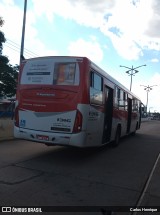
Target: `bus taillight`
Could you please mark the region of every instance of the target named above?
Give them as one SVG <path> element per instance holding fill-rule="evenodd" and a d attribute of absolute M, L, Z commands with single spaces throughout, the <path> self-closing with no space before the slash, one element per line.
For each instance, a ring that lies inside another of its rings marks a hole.
<path fill-rule="evenodd" d="M 77 111 L 75 121 L 73 129 L 73 133 L 76 133 L 81 131 L 82 129 L 82 123 L 83 117 L 80 111 L 78 109 Z"/>

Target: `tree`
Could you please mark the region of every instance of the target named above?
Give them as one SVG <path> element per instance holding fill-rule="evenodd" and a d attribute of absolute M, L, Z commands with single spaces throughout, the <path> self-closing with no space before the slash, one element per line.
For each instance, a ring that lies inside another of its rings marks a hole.
<path fill-rule="evenodd" d="M 15 96 L 16 92 L 16 88 L 18 75 L 18 65 L 16 66 L 11 66 L 7 57 L 1 55 L 0 58 L 0 97 L 5 97 L 3 96 L 11 97 Z"/>
<path fill-rule="evenodd" d="M 2 48 L 3 50 L 2 43 L 4 43 L 6 40 L 3 32 L 0 31 L 0 56 L 2 53 Z M 4 19 L 3 21 L 2 17 L 0 17 L 0 27 L 2 27 L 4 23 Z"/>
<path fill-rule="evenodd" d="M 4 23 L 4 21 L 2 17 L 0 17 L 0 26 L 2 27 Z"/>
<path fill-rule="evenodd" d="M 9 64 L 9 60 L 8 57 L 2 55 L 3 45 L 3 44 L 6 41 L 4 33 L 1 30 L 0 33 L 0 97 L 6 97 L 4 96 L 10 97 L 14 96 L 16 93 L 16 89 L 17 81 L 16 81 L 18 77 L 18 65 L 12 66 L 13 65 Z M 4 23 L 4 21 L 1 16 L 0 19 L 0 26 L 1 28 Z"/>

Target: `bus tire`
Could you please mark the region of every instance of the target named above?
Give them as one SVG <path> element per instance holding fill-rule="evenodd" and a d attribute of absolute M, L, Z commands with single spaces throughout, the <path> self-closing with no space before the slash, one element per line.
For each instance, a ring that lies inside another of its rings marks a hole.
<path fill-rule="evenodd" d="M 121 133 L 121 129 L 120 126 L 118 126 L 116 131 L 115 138 L 115 139 L 112 144 L 113 147 L 117 147 L 119 145 Z"/>

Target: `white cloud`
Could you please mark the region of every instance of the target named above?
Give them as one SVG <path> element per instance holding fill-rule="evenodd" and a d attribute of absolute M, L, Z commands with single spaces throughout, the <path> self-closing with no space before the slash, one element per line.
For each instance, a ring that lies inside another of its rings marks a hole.
<path fill-rule="evenodd" d="M 123 0 L 123 4 L 118 0 L 103 0 L 99 1 L 95 0 L 92 1 L 88 0 L 78 0 L 73 2 L 72 0 L 65 0 L 57 1 L 53 7 L 53 2 L 49 0 L 32 0 L 33 8 L 28 10 L 27 13 L 26 38 L 27 38 L 26 44 L 27 48 L 33 50 L 30 46 L 30 41 L 37 41 L 38 37 L 36 28 L 34 27 L 37 17 L 46 16 L 49 22 L 53 22 L 55 14 L 66 19 L 71 19 L 75 21 L 79 24 L 85 26 L 99 29 L 103 34 L 110 38 L 115 49 L 120 56 L 128 60 L 136 60 L 143 55 L 143 49 L 160 50 L 160 45 L 159 38 L 160 32 L 159 28 L 160 18 L 159 12 L 160 4 L 160 0 L 152 0 L 148 1 L 144 0 L 135 0 L 131 1 L 127 0 Z M 19 43 L 21 39 L 21 33 L 22 19 L 14 19 L 13 17 L 23 17 L 23 11 L 19 7 L 14 5 L 14 0 L 3 1 L 4 4 L 0 3 L 1 11 L 3 11 L 2 15 L 6 21 L 4 28 L 5 35 L 13 35 L 12 40 Z M 19 32 L 15 32 L 15 24 L 17 29 L 19 29 Z"/>
<path fill-rule="evenodd" d="M 0 7 L 1 15 L 3 18 L 5 22 L 2 28 L 2 30 L 5 34 L 5 36 L 7 40 L 3 48 L 3 54 L 4 54 L 9 57 L 10 63 L 13 64 L 19 64 L 20 54 L 21 39 L 22 29 L 23 14 L 23 10 L 15 4 L 14 0 L 3 0 L 3 2 L 0 2 Z M 28 9 L 27 12 L 26 19 L 25 40 L 24 48 L 28 50 L 24 50 L 24 57 L 27 58 L 39 56 L 50 55 L 58 55 L 58 51 L 52 50 L 47 49 L 43 41 L 40 40 L 39 37 L 37 29 L 35 27 L 36 21 L 36 17 L 33 10 Z"/>
<path fill-rule="evenodd" d="M 151 80 L 149 81 L 155 85 L 160 86 L 160 72 L 158 72 L 154 74 L 151 79 Z"/>
<path fill-rule="evenodd" d="M 121 36 L 123 37 L 119 37 L 113 34 L 109 33 L 106 34 L 111 36 L 110 37 L 110 38 L 114 47 L 117 51 L 118 54 L 122 57 L 128 60 L 137 60 L 140 56 L 144 56 L 143 55 L 142 49 L 138 46 L 136 45 L 135 41 L 134 41 L 129 37 L 126 35 Z"/>
<path fill-rule="evenodd" d="M 69 0 L 64 0 L 58 1 L 53 5 L 52 1 L 48 0 L 45 1 L 41 0 L 33 0 L 35 14 L 39 16 L 43 15 L 47 16 L 49 21 L 53 21 L 54 16 L 55 14 L 61 16 L 66 19 L 71 19 L 75 21 L 79 24 L 89 27 L 100 29 L 103 34 L 110 38 L 112 42 L 114 47 L 118 51 L 119 55 L 128 60 L 135 60 L 143 55 L 143 49 L 147 49 L 160 50 L 160 45 L 159 38 L 160 32 L 159 28 L 160 18 L 159 14 L 160 0 L 152 0 L 148 1 L 144 0 L 123 0 L 123 4 L 118 0 L 100 0 L 102 1 L 92 0 L 92 4 L 90 0 L 79 0 L 75 1 Z M 113 28 L 119 29 L 119 36 L 114 32 L 109 31 Z"/>
<path fill-rule="evenodd" d="M 113 0 L 103 0 L 99 1 L 95 0 L 89 1 L 91 0 L 79 0 L 75 1 L 71 0 L 65 0 L 57 1 L 53 7 L 53 2 L 49 0 L 43 1 L 45 0 L 32 0 L 34 8 L 35 14 L 38 16 L 46 15 L 50 22 L 52 18 L 53 19 L 55 14 L 61 16 L 66 19 L 72 19 L 76 21 L 78 23 L 86 26 L 95 27 L 99 27 L 99 25 L 103 20 L 103 16 L 109 9 L 113 8 L 115 1 Z"/>
<path fill-rule="evenodd" d="M 154 0 L 150 1 L 152 2 L 151 6 L 152 10 L 152 16 L 151 16 L 149 21 L 148 24 L 148 29 L 146 31 L 146 35 L 147 33 L 149 37 L 156 38 L 158 39 L 160 35 L 160 31 L 159 27 L 160 23 L 160 13 L 159 15 L 160 7 L 160 1 L 158 0 Z"/>
<path fill-rule="evenodd" d="M 159 59 L 155 58 L 151 59 L 150 61 L 154 63 L 158 63 L 159 61 Z"/>
<path fill-rule="evenodd" d="M 160 32 L 159 28 L 160 18 L 159 12 L 160 4 L 160 0 L 152 0 L 148 1 L 144 0 L 123 0 L 123 4 L 118 0 L 103 0 L 99 1 L 95 0 L 92 1 L 88 0 L 79 0 L 75 1 L 69 0 L 65 0 L 57 1 L 53 7 L 53 2 L 49 0 L 32 0 L 30 3 L 34 6 L 27 9 L 26 36 L 25 47 L 32 50 L 35 52 L 41 53 L 46 50 L 44 45 L 38 38 L 38 33 L 35 26 L 38 17 L 44 17 L 46 16 L 49 22 L 53 22 L 55 14 L 66 19 L 71 19 L 82 25 L 98 29 L 105 35 L 110 38 L 115 49 L 120 56 L 128 60 L 136 60 L 143 55 L 143 49 L 160 51 L 160 45 L 159 38 Z M 12 35 L 12 40 L 20 44 L 22 24 L 23 10 L 14 4 L 14 0 L 3 0 L 0 4 L 0 9 L 5 20 L 5 24 L 3 28 L 6 36 Z M 36 46 L 36 51 L 32 48 Z M 37 46 L 33 45 L 37 43 Z"/>
<path fill-rule="evenodd" d="M 15 40 L 20 39 L 20 34 L 16 31 L 22 29 L 22 19 L 17 18 L 17 17 L 21 17 L 23 16 L 23 12 L 22 11 L 19 7 L 14 5 L 14 1 L 12 0 L 8 0 L 10 1 L 4 1 L 0 3 L 0 7 L 1 15 L 3 18 L 5 22 L 2 28 L 2 31 L 4 31 L 5 35 L 12 35 L 12 39 Z"/>
<path fill-rule="evenodd" d="M 21 17 L 23 16 L 23 12 L 22 11 L 19 7 L 14 5 L 14 1 L 12 0 L 6 0 L 8 1 L 2 0 L 4 1 L 0 3 L 0 7 L 1 15 L 5 21 L 4 24 L 2 28 L 2 30 L 5 34 L 5 38 L 8 39 L 8 37 L 12 37 L 10 39 L 15 42 L 19 43 L 19 42 L 21 38 L 20 30 L 22 29 L 22 19 L 16 18 L 17 17 Z M 17 48 L 16 44 L 11 45 L 6 42 L 4 45 L 3 49 L 3 53 L 8 56 L 11 61 L 10 62 L 11 64 L 19 63 L 19 58 L 20 46 L 18 47 Z M 13 61 L 10 59 L 14 59 Z M 13 62 L 14 60 L 14 63 Z"/>
<path fill-rule="evenodd" d="M 76 56 L 85 56 L 89 58 L 93 61 L 97 63 L 98 63 L 102 60 L 103 56 L 103 52 L 99 44 L 96 40 L 95 38 L 90 41 L 86 41 L 81 38 L 75 41 L 71 42 L 68 48 L 69 51 L 69 55 Z"/>
<path fill-rule="evenodd" d="M 99 1 L 95 0 L 92 0 L 92 4 L 90 0 L 77 0 L 76 3 L 80 4 L 78 3 L 80 3 L 84 5 L 89 11 L 104 13 L 105 13 L 106 9 L 110 9 L 114 7 L 115 3 L 115 0 L 103 0 Z M 73 4 L 76 4 L 74 3 L 76 2 L 72 3 L 74 2 L 72 0 L 68 0 Z"/>

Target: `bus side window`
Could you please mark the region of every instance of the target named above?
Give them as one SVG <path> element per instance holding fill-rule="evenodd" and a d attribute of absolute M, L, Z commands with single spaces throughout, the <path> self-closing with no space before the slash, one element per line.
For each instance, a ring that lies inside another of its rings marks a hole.
<path fill-rule="evenodd" d="M 138 110 L 138 100 L 137 99 L 133 99 L 133 109 L 132 107 L 133 112 L 137 112 Z"/>
<path fill-rule="evenodd" d="M 117 109 L 118 106 L 118 101 L 117 92 L 118 88 L 116 87 L 115 87 L 114 100 L 114 104 Z"/>
<path fill-rule="evenodd" d="M 119 98 L 119 108 L 120 110 L 124 110 L 124 94 L 123 90 L 120 89 L 120 91 L 119 95 L 120 93 Z"/>
<path fill-rule="evenodd" d="M 124 92 L 124 108 L 127 112 L 128 108 L 128 94 Z"/>
<path fill-rule="evenodd" d="M 90 76 L 90 101 L 92 104 L 96 104 L 99 105 L 103 104 L 103 81 L 102 77 L 95 73 L 96 72 L 91 71 Z"/>
<path fill-rule="evenodd" d="M 120 90 L 117 86 L 115 89 L 115 107 L 118 108 L 119 108 L 120 104 Z"/>

